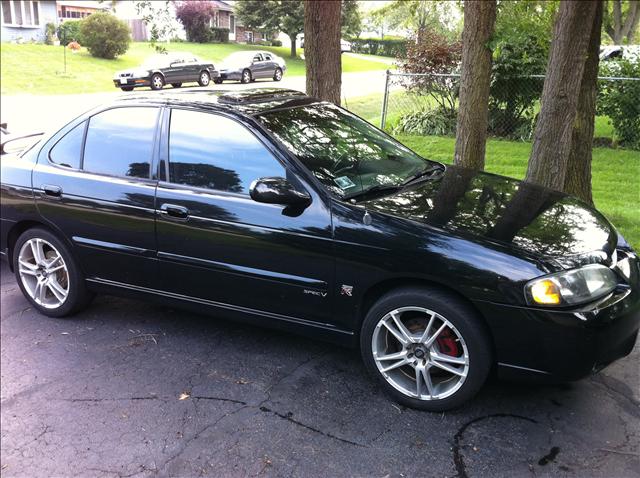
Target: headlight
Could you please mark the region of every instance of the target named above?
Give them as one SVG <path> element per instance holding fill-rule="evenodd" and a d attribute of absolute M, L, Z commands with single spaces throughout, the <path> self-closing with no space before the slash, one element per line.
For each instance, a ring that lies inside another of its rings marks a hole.
<path fill-rule="evenodd" d="M 615 273 L 606 266 L 597 264 L 587 266 L 577 269 L 553 274 L 532 280 L 525 285 L 525 292 L 528 302 L 535 305 L 554 306 L 569 306 L 592 301 L 609 293 L 616 288 L 618 282 Z"/>

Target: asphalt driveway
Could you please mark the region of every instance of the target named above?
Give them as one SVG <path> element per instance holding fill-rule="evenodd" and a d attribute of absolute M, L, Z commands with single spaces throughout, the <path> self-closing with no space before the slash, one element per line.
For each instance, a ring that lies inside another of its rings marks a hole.
<path fill-rule="evenodd" d="M 389 401 L 366 375 L 356 352 L 306 339 L 131 300 L 100 296 L 87 311 L 71 319 L 50 319 L 36 313 L 23 298 L 6 264 L 1 265 L 1 473 L 3 477 L 262 476 L 470 477 L 479 476 L 530 476 L 621 477 L 640 476 L 640 426 L 639 347 L 627 358 L 594 377 L 566 386 L 526 386 L 492 382 L 470 406 L 452 413 L 432 414 L 405 409 Z"/>

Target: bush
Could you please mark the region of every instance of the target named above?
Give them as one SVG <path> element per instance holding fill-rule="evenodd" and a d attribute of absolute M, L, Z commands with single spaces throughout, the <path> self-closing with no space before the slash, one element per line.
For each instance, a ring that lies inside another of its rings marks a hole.
<path fill-rule="evenodd" d="M 57 33 L 58 38 L 60 41 L 61 45 L 67 46 L 70 42 L 75 41 L 81 43 L 83 43 L 80 32 L 82 20 L 67 20 L 62 23 L 58 26 Z"/>
<path fill-rule="evenodd" d="M 598 114 L 608 116 L 611 120 L 615 132 L 617 143 L 621 146 L 633 149 L 640 150 L 640 80 L 600 80 L 596 105 Z M 640 78 L 640 60 L 631 61 L 622 59 L 601 65 L 600 75 L 633 78 Z"/>
<path fill-rule="evenodd" d="M 383 56 L 396 57 L 405 55 L 407 42 L 406 40 L 388 39 L 381 40 L 377 39 L 350 39 L 349 41 L 352 47 L 352 51 L 358 53 L 370 54 Z"/>
<path fill-rule="evenodd" d="M 55 39 L 56 29 L 55 24 L 51 23 L 47 23 L 45 26 L 45 44 L 49 45 L 53 45 L 56 38 Z"/>
<path fill-rule="evenodd" d="M 211 42 L 218 43 L 229 43 L 229 34 L 230 30 L 227 28 L 211 27 Z"/>
<path fill-rule="evenodd" d="M 546 66 L 546 51 L 540 44 L 535 37 L 517 37 L 512 39 L 498 42 L 494 49 L 489 105 L 489 133 L 496 136 L 517 139 L 529 139 L 531 132 L 532 119 L 535 113 L 535 107 L 541 95 L 544 82 L 544 78 L 531 78 L 531 75 L 543 74 Z"/>
<path fill-rule="evenodd" d="M 119 55 L 124 54 L 127 50 L 131 41 L 129 27 L 127 23 L 118 19 L 110 13 L 96 12 L 81 21 L 80 34 L 84 44 L 90 52 L 92 56 L 107 59 L 113 59 Z"/>
<path fill-rule="evenodd" d="M 282 41 L 278 40 L 272 40 L 271 44 L 275 47 L 281 47 L 282 45 Z"/>
<path fill-rule="evenodd" d="M 423 109 L 403 115 L 394 129 L 394 134 L 426 135 L 449 136 L 455 136 L 457 119 L 457 111 L 446 108 L 439 107 L 435 109 Z"/>
<path fill-rule="evenodd" d="M 184 1 L 176 5 L 176 16 L 183 25 L 185 29 L 188 41 L 202 43 L 207 43 L 213 41 L 213 34 L 212 30 L 209 26 L 213 13 L 213 8 L 211 3 L 195 0 Z"/>

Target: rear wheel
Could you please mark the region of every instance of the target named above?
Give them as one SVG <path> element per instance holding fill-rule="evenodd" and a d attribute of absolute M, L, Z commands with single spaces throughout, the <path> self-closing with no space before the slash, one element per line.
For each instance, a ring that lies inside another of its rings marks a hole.
<path fill-rule="evenodd" d="M 180 82 L 176 83 L 173 83 L 171 84 L 173 88 L 180 88 L 182 85 L 182 83 Z"/>
<path fill-rule="evenodd" d="M 274 81 L 279 81 L 282 79 L 283 73 L 281 69 L 280 68 L 276 68 L 273 78 Z"/>
<path fill-rule="evenodd" d="M 209 85 L 210 79 L 210 74 L 206 71 L 204 71 L 200 73 L 199 77 L 198 82 L 200 86 L 205 87 Z"/>
<path fill-rule="evenodd" d="M 382 297 L 369 311 L 363 323 L 361 337 L 361 351 L 366 367 L 379 381 L 387 393 L 404 405 L 414 408 L 438 412 L 458 407 L 473 397 L 484 384 L 491 366 L 491 344 L 488 333 L 480 319 L 472 308 L 453 295 L 436 289 L 420 288 L 409 288 L 395 291 Z"/>
<path fill-rule="evenodd" d="M 155 73 L 151 78 L 150 86 L 152 90 L 159 90 L 163 88 L 165 83 L 163 77 L 159 73 Z"/>
<path fill-rule="evenodd" d="M 241 83 L 246 84 L 251 82 L 252 80 L 252 76 L 250 70 L 246 69 L 242 71 L 241 78 Z"/>
<path fill-rule="evenodd" d="M 75 260 L 65 245 L 46 229 L 34 228 L 24 232 L 18 239 L 14 248 L 13 264 L 18 284 L 24 295 L 35 308 L 45 315 L 53 317 L 61 317 L 75 313 L 87 305 L 93 296 L 86 288 L 84 277 Z"/>
<path fill-rule="evenodd" d="M 128 91 L 133 91 L 134 88 L 132 87 L 121 87 L 121 90 L 123 91 L 130 92 Z"/>

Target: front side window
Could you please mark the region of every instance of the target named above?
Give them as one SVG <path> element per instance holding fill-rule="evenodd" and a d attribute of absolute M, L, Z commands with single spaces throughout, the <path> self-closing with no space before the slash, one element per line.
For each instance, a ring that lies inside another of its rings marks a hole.
<path fill-rule="evenodd" d="M 330 103 L 316 104 L 272 111 L 261 114 L 257 118 L 287 149 L 303 163 L 326 188 L 343 198 L 363 194 L 372 189 L 399 187 L 416 175 L 440 164 L 424 159 L 378 129 L 356 116 Z"/>
<path fill-rule="evenodd" d="M 49 159 L 54 163 L 58 165 L 76 169 L 80 168 L 82 149 L 86 122 L 83 122 L 76 126 L 58 141 L 49 152 Z"/>
<path fill-rule="evenodd" d="M 114 108 L 95 115 L 90 120 L 87 132 L 84 154 L 83 170 L 94 173 L 125 177 L 149 178 L 156 124 L 159 110 L 154 107 L 131 107 L 129 108 Z"/>
<path fill-rule="evenodd" d="M 284 167 L 272 156 L 264 146 L 247 128 L 235 121 L 220 115 L 186 110 L 174 109 L 171 113 L 169 140 L 169 180 L 175 183 L 215 190 L 248 194 L 251 182 L 262 177 L 282 177 L 286 175 Z"/>

